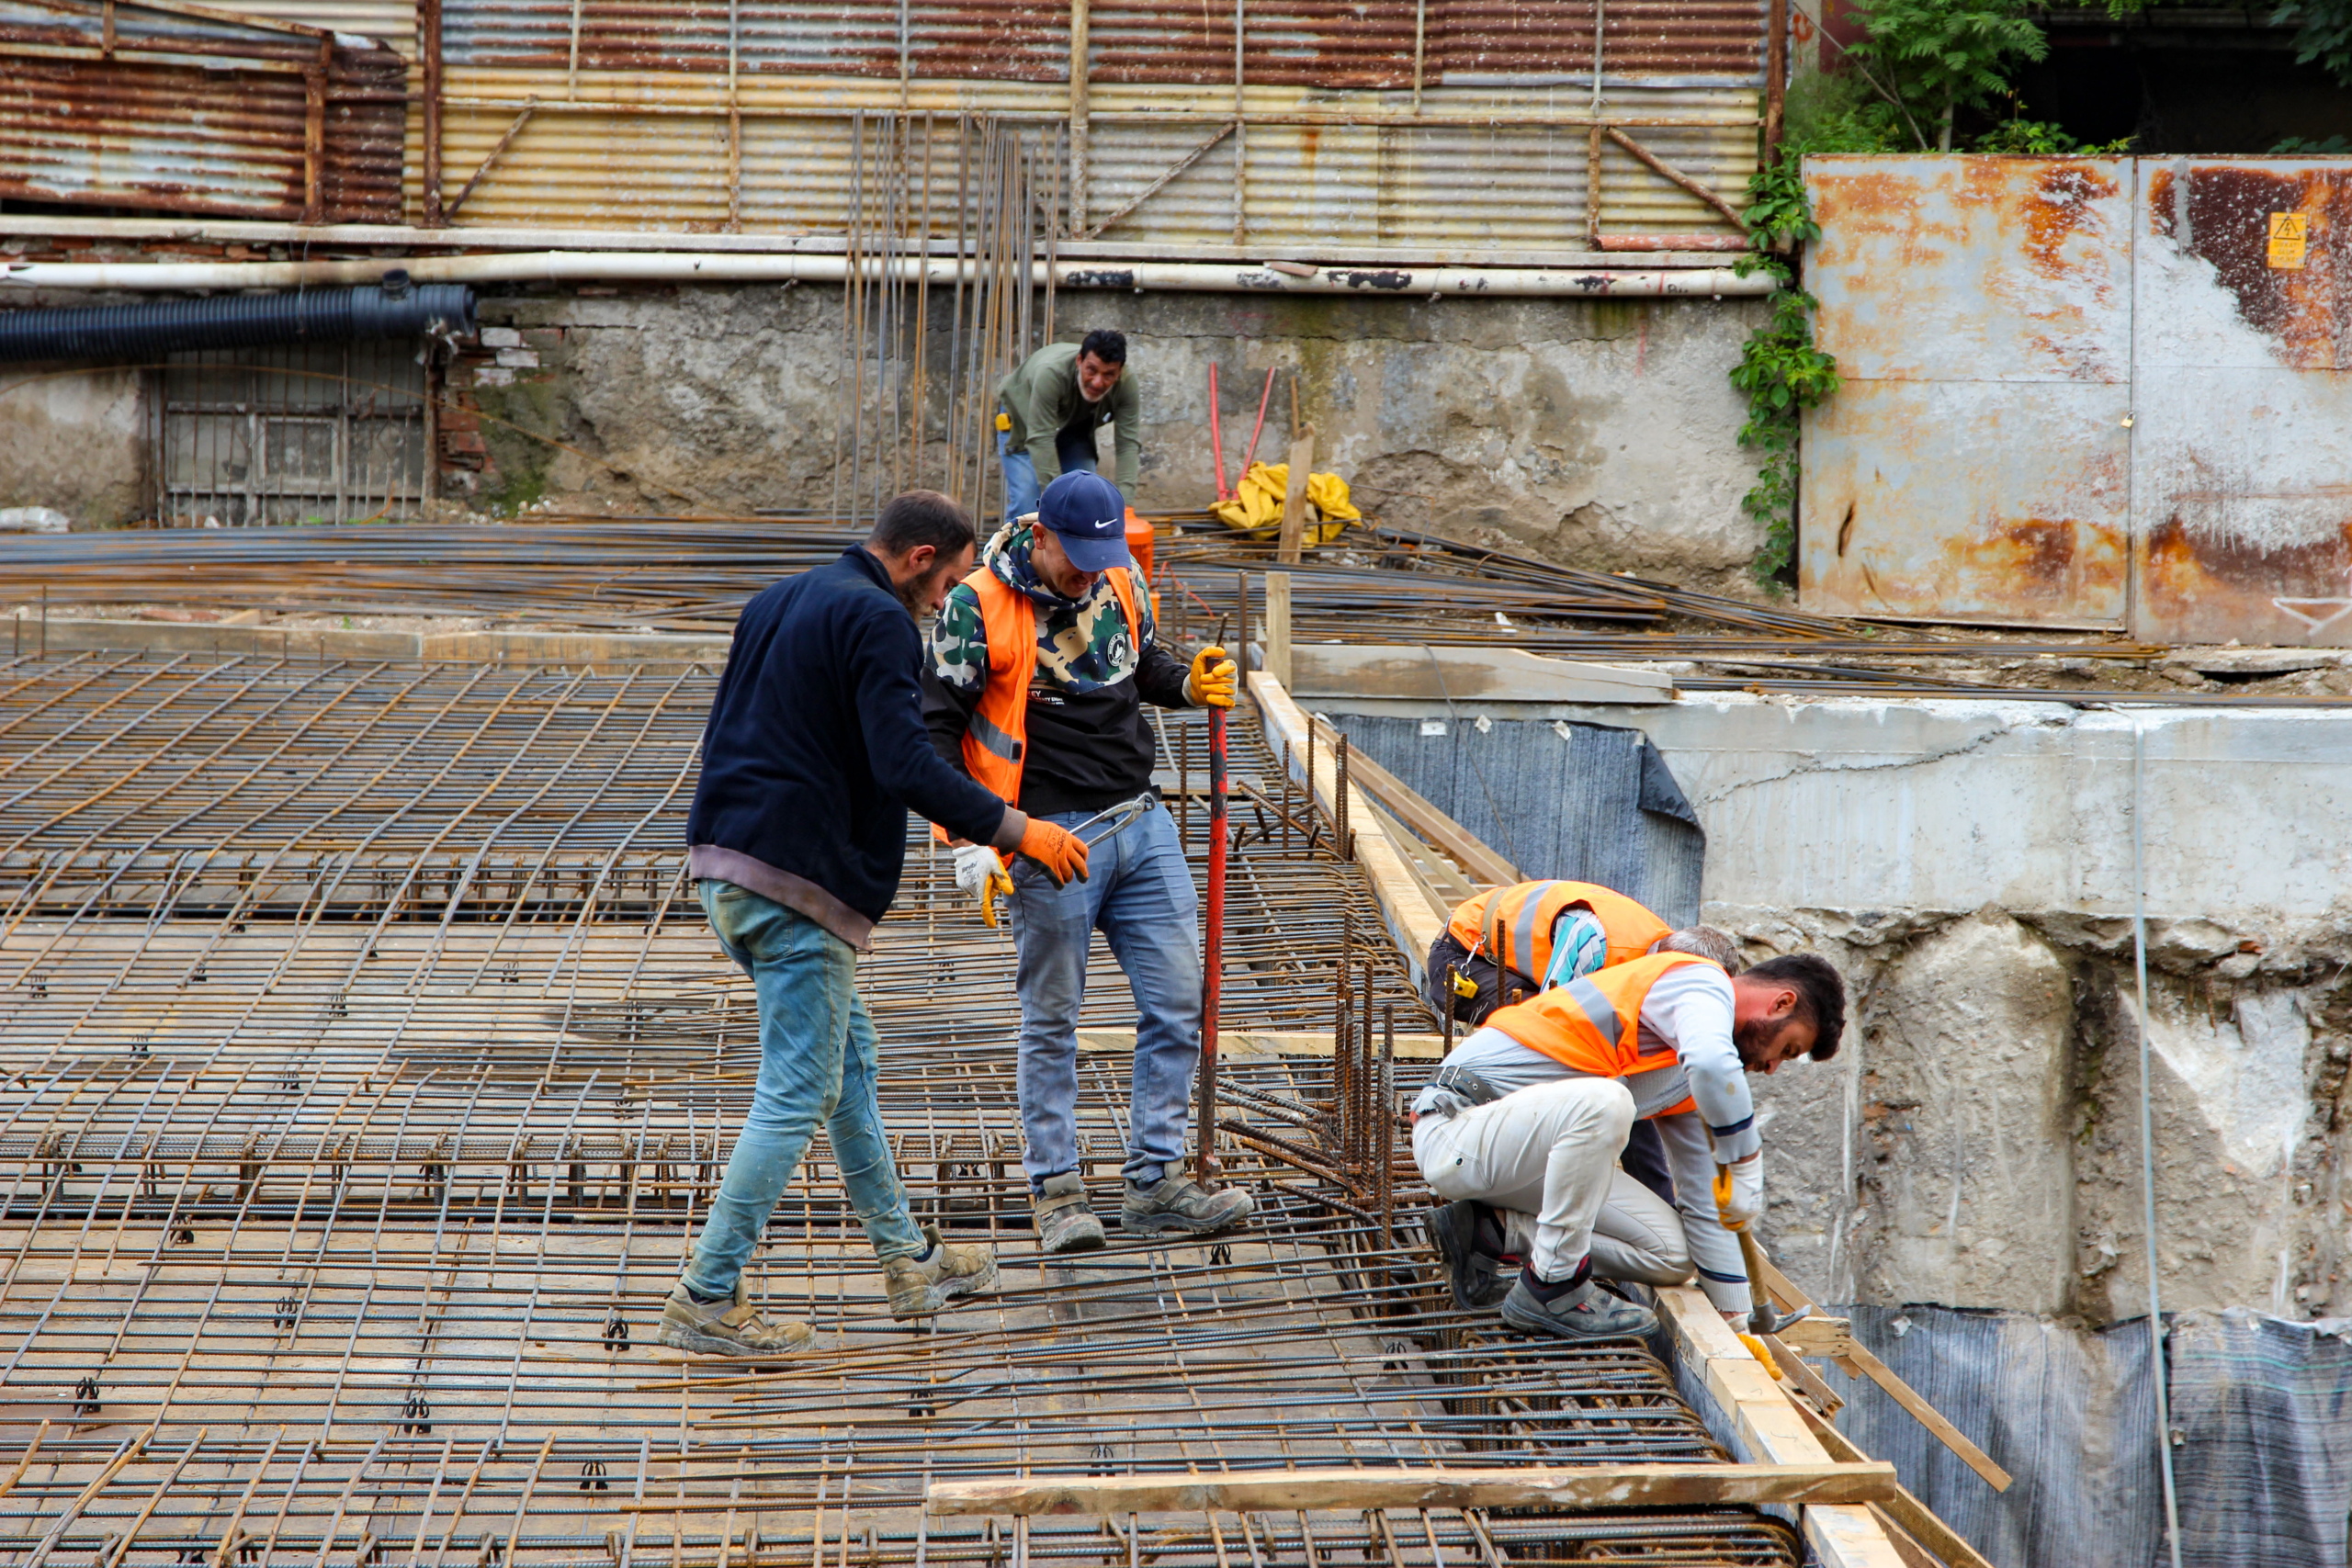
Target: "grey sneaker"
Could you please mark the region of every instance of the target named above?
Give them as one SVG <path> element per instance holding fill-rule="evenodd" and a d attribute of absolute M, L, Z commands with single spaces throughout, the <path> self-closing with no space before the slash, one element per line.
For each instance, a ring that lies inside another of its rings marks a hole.
<path fill-rule="evenodd" d="M 743 1281 L 739 1276 L 732 1296 L 725 1302 L 696 1303 L 681 1281 L 665 1301 L 657 1336 L 662 1344 L 697 1354 L 748 1358 L 791 1353 L 808 1348 L 815 1338 L 813 1328 L 806 1322 L 770 1319 L 749 1304 Z"/>
<path fill-rule="evenodd" d="M 1122 1229 L 1133 1235 L 1154 1235 L 1175 1232 L 1194 1235 L 1211 1235 L 1244 1222 L 1254 1213 L 1254 1201 L 1246 1191 L 1227 1186 L 1211 1193 L 1182 1176 L 1167 1176 L 1150 1187 L 1126 1182 L 1121 1215 Z"/>
<path fill-rule="evenodd" d="M 1657 1319 L 1653 1312 L 1610 1293 L 1590 1280 L 1548 1302 L 1541 1301 L 1527 1287 L 1523 1277 L 1514 1281 L 1502 1304 L 1500 1316 L 1507 1325 L 1529 1332 L 1580 1341 L 1645 1337 L 1656 1329 Z"/>
<path fill-rule="evenodd" d="M 957 1246 L 945 1243 L 935 1227 L 928 1224 L 922 1228 L 932 1251 L 928 1259 L 902 1257 L 886 1261 L 885 1275 L 892 1315 L 900 1320 L 935 1314 L 944 1309 L 946 1302 L 993 1288 L 999 1272 L 991 1250 L 984 1247 Z"/>
<path fill-rule="evenodd" d="M 1446 1265 L 1453 1299 L 1463 1310 L 1488 1310 L 1506 1299 L 1516 1275 L 1499 1267 L 1499 1258 L 1477 1248 L 1477 1205 L 1466 1199 L 1426 1211 L 1423 1221 L 1426 1233 Z"/>
<path fill-rule="evenodd" d="M 1074 1170 L 1045 1179 L 1040 1194 L 1033 1200 L 1033 1216 L 1044 1253 L 1059 1254 L 1098 1249 L 1106 1244 L 1106 1233 L 1100 1220 L 1090 1210 L 1082 1177 Z"/>

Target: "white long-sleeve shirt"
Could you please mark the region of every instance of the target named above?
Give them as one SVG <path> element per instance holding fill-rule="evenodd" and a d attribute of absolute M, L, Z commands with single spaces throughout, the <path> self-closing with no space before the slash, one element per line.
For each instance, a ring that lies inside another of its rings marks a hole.
<path fill-rule="evenodd" d="M 1748 1311 L 1751 1297 L 1738 1239 L 1722 1225 L 1711 1191 L 1716 1163 L 1742 1159 L 1761 1151 L 1752 1100 L 1733 1037 L 1734 995 L 1729 976 L 1713 964 L 1678 965 L 1660 976 L 1645 996 L 1639 1016 L 1639 1043 L 1643 1055 L 1671 1049 L 1678 1065 L 1624 1077 L 1639 1116 L 1656 1117 L 1675 1184 L 1677 1205 L 1702 1287 L 1717 1308 L 1730 1314 Z M 1505 1094 L 1544 1082 L 1583 1075 L 1488 1025 L 1475 1032 L 1448 1055 L 1445 1066 L 1468 1067 Z M 1415 1111 L 1459 1108 L 1456 1099 L 1431 1084 L 1415 1100 Z M 1688 1097 L 1695 1100 L 1698 1110 L 1668 1116 L 1659 1113 Z"/>
<path fill-rule="evenodd" d="M 1631 1075 L 1623 1079 L 1641 1116 L 1655 1116 L 1687 1097 L 1693 1099 L 1714 1144 L 1713 1159 L 1727 1163 L 1744 1158 L 1760 1149 L 1751 1095 L 1733 1037 L 1734 995 L 1729 976 L 1711 964 L 1677 965 L 1659 977 L 1645 996 L 1639 1016 L 1639 1043 L 1644 1055 L 1672 1051 L 1678 1065 Z M 1470 1068 L 1503 1092 L 1552 1079 L 1582 1075 L 1489 1026 L 1473 1032 L 1447 1057 L 1445 1065 Z M 1429 1109 L 1444 1091 L 1430 1087 L 1416 1103 L 1416 1111 Z"/>

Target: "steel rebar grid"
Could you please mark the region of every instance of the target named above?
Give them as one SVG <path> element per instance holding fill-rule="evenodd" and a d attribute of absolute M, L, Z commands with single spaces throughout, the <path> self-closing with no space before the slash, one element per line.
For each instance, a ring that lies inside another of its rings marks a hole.
<path fill-rule="evenodd" d="M 717 953 L 677 878 L 675 845 L 708 678 L 58 657 L 0 682 L 0 1558 L 115 1568 L 177 1563 L 734 1563 L 858 1551 L 866 1562 L 1318 1562 L 1334 1550 L 1390 1562 L 1644 1554 L 1644 1562 L 1794 1562 L 1786 1528 L 1753 1514 L 1536 1520 L 1446 1513 L 1002 1527 L 924 1522 L 911 1506 L 927 1477 L 1017 1470 L 1441 1461 L 1452 1456 L 1708 1458 L 1717 1452 L 1649 1354 L 1498 1342 L 1440 1304 L 1417 1245 L 1390 1242 L 1303 1164 L 1238 1144 L 1227 1170 L 1266 1193 L 1263 1226 L 1220 1245 L 1113 1247 L 1077 1265 L 1037 1257 L 1028 1235 L 1010 1060 L 1009 943 L 980 927 L 918 839 L 906 895 L 862 977 L 887 1045 L 884 1116 L 922 1217 L 999 1247 L 1006 1288 L 918 1333 L 891 1321 L 820 1137 L 772 1225 L 752 1289 L 825 1332 L 826 1352 L 746 1375 L 656 1351 L 649 1329 L 746 1104 L 756 1050 L 747 987 Z M 1362 877 L 1265 781 L 1273 762 L 1236 727 L 1238 808 L 1229 1003 L 1238 1028 L 1318 1026 L 1343 926 L 1376 930 Z M 1333 1060 L 1228 1060 L 1237 1122 L 1323 1149 L 1316 1108 L 1334 1101 Z M 1121 1157 L 1125 1093 L 1107 1055 L 1082 1055 L 1081 1153 L 1099 1178 Z M 1365 993 L 1413 1007 L 1394 954 L 1359 948 Z M 563 898 L 539 887 L 558 865 L 585 867 Z M 1090 1017 L 1120 1020 L 1116 988 L 1099 987 Z"/>

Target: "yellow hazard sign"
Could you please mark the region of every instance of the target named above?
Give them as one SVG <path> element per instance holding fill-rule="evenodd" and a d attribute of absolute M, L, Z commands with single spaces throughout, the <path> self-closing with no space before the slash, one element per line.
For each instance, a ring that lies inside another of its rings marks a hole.
<path fill-rule="evenodd" d="M 2308 215 L 2299 212 L 2273 212 L 2268 215 L 2267 266 L 2278 270 L 2301 270 L 2304 266 L 2308 238 Z"/>

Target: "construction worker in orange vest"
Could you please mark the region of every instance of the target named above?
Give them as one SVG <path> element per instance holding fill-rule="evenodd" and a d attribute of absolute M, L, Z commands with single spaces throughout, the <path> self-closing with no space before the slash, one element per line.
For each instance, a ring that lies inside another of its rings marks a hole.
<path fill-rule="evenodd" d="M 1077 1032 L 1091 932 L 1100 929 L 1125 975 L 1138 1011 L 1120 1224 L 1129 1234 L 1205 1235 L 1245 1221 L 1255 1206 L 1242 1189 L 1203 1190 L 1180 1170 L 1200 1047 L 1203 991 L 1196 895 L 1173 819 L 1152 790 L 1157 744 L 1141 707 L 1231 706 L 1237 671 L 1219 648 L 1204 648 L 1187 664 L 1157 642 L 1148 595 L 1132 577 L 1121 492 L 1101 476 L 1074 470 L 1046 485 L 1034 513 L 1009 525 L 984 547 L 978 568 L 952 591 L 933 629 L 925 705 L 934 747 L 1028 817 L 1075 831 L 1091 845 L 1088 877 L 1061 886 L 978 844 L 956 848 L 959 879 L 990 919 L 996 897 L 1007 897 L 1021 1010 L 1017 1083 L 1035 1221 L 1044 1252 L 1065 1253 L 1102 1247 L 1106 1233 L 1090 1205 L 1077 1155 Z"/>
<path fill-rule="evenodd" d="M 1736 942 L 1726 933 L 1704 926 L 1673 934 L 1666 922 L 1637 900 L 1600 884 L 1556 879 L 1525 882 L 1491 889 L 1454 908 L 1447 927 L 1432 942 L 1424 969 L 1424 994 L 1433 1010 L 1476 1028 L 1496 1010 L 1601 968 L 1669 948 L 1710 958 L 1736 975 L 1740 965 Z M 1676 1201 L 1673 1179 L 1658 1134 L 1649 1122 L 1636 1122 L 1621 1159 L 1624 1169 L 1669 1206 Z"/>
<path fill-rule="evenodd" d="M 1446 1256 L 1458 1300 L 1492 1299 L 1505 1258 L 1521 1264 L 1499 1304 L 1507 1325 L 1577 1340 L 1645 1336 L 1657 1325 L 1651 1311 L 1597 1287 L 1595 1277 L 1678 1284 L 1696 1268 L 1702 1287 L 1724 1315 L 1744 1328 L 1752 1303 L 1736 1230 L 1762 1214 L 1761 1146 L 1745 1072 L 1769 1073 L 1799 1055 L 1825 1061 L 1836 1054 L 1845 1018 L 1844 983 L 1832 966 L 1813 953 L 1771 958 L 1733 977 L 1719 964 L 1686 953 L 1664 952 L 1594 972 L 1498 1011 L 1451 1054 L 1415 1103 L 1411 1144 L 1419 1171 L 1442 1199 L 1474 1205 L 1472 1224 L 1434 1239 Z M 1657 1121 L 1682 1201 L 1670 1208 L 1614 1167 L 1632 1124 L 1642 1117 Z"/>

